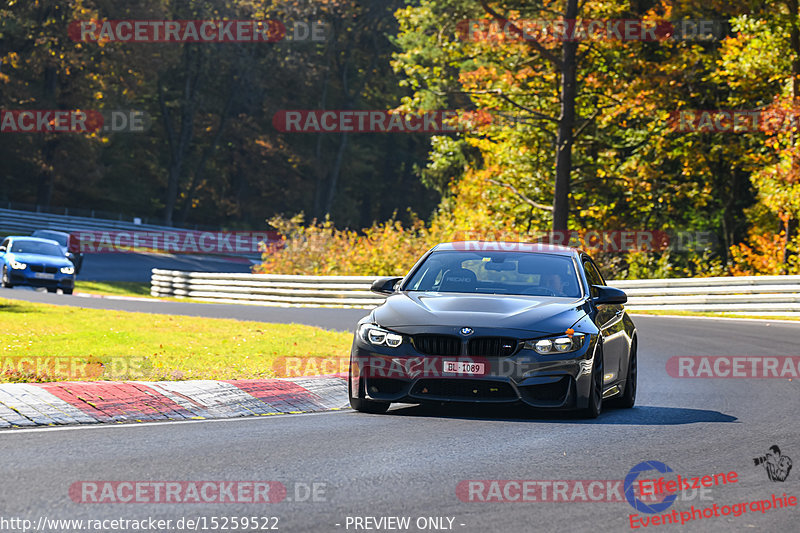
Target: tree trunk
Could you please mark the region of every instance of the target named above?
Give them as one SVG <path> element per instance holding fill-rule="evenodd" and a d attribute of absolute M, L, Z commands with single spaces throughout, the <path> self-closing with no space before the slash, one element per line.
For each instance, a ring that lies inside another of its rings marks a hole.
<path fill-rule="evenodd" d="M 788 0 L 787 5 L 792 22 L 790 33 L 790 47 L 792 52 L 791 71 L 791 112 L 793 115 L 798 107 L 798 98 L 800 98 L 800 28 L 798 28 L 798 0 Z M 790 135 L 790 141 L 792 145 L 792 157 L 789 181 L 790 185 L 794 185 L 797 181 L 798 174 L 800 171 L 800 162 L 798 158 L 796 146 L 797 140 L 796 132 L 793 129 Z M 791 223 L 791 218 L 784 225 L 785 234 L 782 258 L 783 262 L 783 273 L 787 273 L 789 260 L 791 255 L 788 249 L 788 243 L 791 242 L 791 234 L 795 225 Z"/>
<path fill-rule="evenodd" d="M 328 194 L 325 209 L 325 214 L 330 216 L 333 206 L 333 201 L 334 201 L 344 153 L 348 142 L 348 136 L 347 132 L 342 132 L 335 162 L 332 170 Z"/>
<path fill-rule="evenodd" d="M 193 135 L 193 125 L 196 102 L 197 86 L 199 75 L 191 68 L 188 50 L 185 54 L 185 79 L 183 95 L 179 107 L 180 113 L 179 132 L 176 134 L 166 102 L 163 85 L 159 79 L 158 93 L 161 112 L 170 151 L 170 159 L 163 220 L 165 225 L 171 226 L 177 200 L 178 186 L 185 157 Z"/>
<path fill-rule="evenodd" d="M 235 76 L 232 76 L 230 84 L 233 88 L 229 94 L 220 117 L 220 121 L 215 134 L 208 147 L 204 150 L 200 161 L 194 173 L 193 177 L 189 186 L 186 190 L 184 202 L 179 217 L 179 224 L 185 225 L 192 202 L 197 188 L 202 182 L 205 172 L 207 160 L 215 153 L 231 111 L 234 97 L 237 91 Z"/>
<path fill-rule="evenodd" d="M 54 158 L 59 141 L 58 134 L 42 133 L 43 144 L 41 151 L 41 168 L 38 177 L 36 205 L 47 208 L 50 206 L 55 178 L 54 171 Z M 58 108 L 57 96 L 58 74 L 56 66 L 48 65 L 44 70 L 42 107 L 52 109 Z"/>
<path fill-rule="evenodd" d="M 314 165 L 315 182 L 314 197 L 312 209 L 312 215 L 314 219 L 321 219 L 325 213 L 321 213 L 322 207 L 322 200 L 323 188 L 328 174 L 326 166 L 323 161 L 322 152 L 322 146 L 325 135 L 324 133 L 318 133 L 316 138 Z M 329 82 L 331 67 L 331 57 L 335 52 L 335 40 L 326 52 L 326 58 L 319 109 L 322 110 L 327 110 L 327 99 Z"/>
<path fill-rule="evenodd" d="M 36 204 L 45 208 L 49 207 L 51 202 L 54 182 L 54 173 L 53 169 L 55 152 L 58 142 L 58 138 L 52 137 L 45 140 L 41 152 L 41 169 L 38 176 L 37 195 Z M 44 134 L 52 136 L 54 134 Z"/>
<path fill-rule="evenodd" d="M 553 231 L 564 231 L 568 229 L 570 176 L 572 167 L 572 154 L 577 86 L 577 41 L 565 41 L 562 46 L 561 73 L 561 106 L 556 143 L 555 174 L 555 184 L 553 206 Z M 578 0 L 567 0 L 564 18 L 568 20 L 573 20 L 577 18 L 578 10 Z"/>

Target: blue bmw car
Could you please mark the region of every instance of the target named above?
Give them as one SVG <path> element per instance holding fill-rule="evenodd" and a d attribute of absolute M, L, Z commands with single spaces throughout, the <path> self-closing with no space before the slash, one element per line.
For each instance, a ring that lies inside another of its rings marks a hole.
<path fill-rule="evenodd" d="M 11 236 L 4 239 L 0 247 L 0 268 L 2 275 L 2 286 L 8 288 L 19 286 L 45 287 L 50 292 L 56 292 L 60 287 L 64 294 L 73 294 L 75 278 L 75 268 L 72 262 L 65 257 L 57 242 L 47 239 L 19 236 Z"/>

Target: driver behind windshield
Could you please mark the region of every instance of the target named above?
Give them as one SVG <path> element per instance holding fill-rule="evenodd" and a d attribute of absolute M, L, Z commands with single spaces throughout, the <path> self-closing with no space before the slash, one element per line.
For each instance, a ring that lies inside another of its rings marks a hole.
<path fill-rule="evenodd" d="M 557 273 L 547 273 L 541 275 L 540 282 L 540 286 L 544 287 L 550 290 L 557 296 L 566 296 L 563 289 L 564 284 L 561 276 Z"/>

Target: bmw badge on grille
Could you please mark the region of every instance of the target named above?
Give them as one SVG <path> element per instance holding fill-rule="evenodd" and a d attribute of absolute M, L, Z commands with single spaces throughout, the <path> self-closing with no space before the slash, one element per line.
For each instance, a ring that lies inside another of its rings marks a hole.
<path fill-rule="evenodd" d="M 460 333 L 465 336 L 468 336 L 474 333 L 474 331 L 472 328 L 468 327 L 463 327 L 460 329 Z"/>

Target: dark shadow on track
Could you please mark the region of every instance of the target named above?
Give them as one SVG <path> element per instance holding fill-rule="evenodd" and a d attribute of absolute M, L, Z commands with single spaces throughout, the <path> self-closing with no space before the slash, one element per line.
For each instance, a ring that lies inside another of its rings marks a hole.
<path fill-rule="evenodd" d="M 732 423 L 738 421 L 736 417 L 711 410 L 675 407 L 639 406 L 630 409 L 620 409 L 608 408 L 596 419 L 584 419 L 571 412 L 556 412 L 538 411 L 522 406 L 452 404 L 407 406 L 392 409 L 384 416 L 411 416 L 520 422 L 617 425 L 679 425 L 705 422 Z"/>

